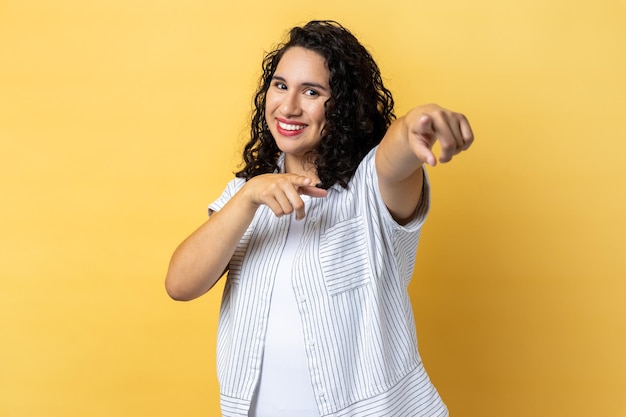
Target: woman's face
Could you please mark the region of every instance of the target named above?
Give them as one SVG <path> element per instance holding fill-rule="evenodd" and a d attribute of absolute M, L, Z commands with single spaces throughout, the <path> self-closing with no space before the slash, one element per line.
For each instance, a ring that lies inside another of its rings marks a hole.
<path fill-rule="evenodd" d="M 325 123 L 325 103 L 330 97 L 329 72 L 324 58 L 316 52 L 300 47 L 291 47 L 285 51 L 279 62 L 266 95 L 266 106 L 265 111 L 266 121 L 279 149 L 286 154 L 286 165 L 295 166 L 290 163 L 299 160 L 308 152 L 316 148 L 320 142 Z"/>

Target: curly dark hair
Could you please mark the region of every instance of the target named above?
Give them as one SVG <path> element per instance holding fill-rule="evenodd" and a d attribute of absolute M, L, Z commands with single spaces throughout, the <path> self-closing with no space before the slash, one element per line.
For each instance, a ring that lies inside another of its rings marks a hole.
<path fill-rule="evenodd" d="M 319 187 L 327 189 L 337 183 L 346 189 L 363 157 L 380 142 L 395 116 L 393 111 L 394 103 L 391 92 L 384 87 L 379 68 L 370 54 L 348 30 L 335 21 L 312 21 L 303 26 L 290 29 L 288 40 L 266 55 L 262 64 L 263 72 L 258 89 L 254 97 L 255 108 L 252 115 L 251 138 L 244 148 L 243 157 L 245 166 L 235 175 L 248 180 L 257 175 L 276 171 L 280 152 L 268 128 L 265 117 L 266 94 L 277 66 L 285 51 L 292 47 L 302 47 L 316 52 L 325 58 L 330 74 L 330 98 L 325 104 L 325 124 L 320 145 L 310 155 L 315 164 L 320 182 Z"/>

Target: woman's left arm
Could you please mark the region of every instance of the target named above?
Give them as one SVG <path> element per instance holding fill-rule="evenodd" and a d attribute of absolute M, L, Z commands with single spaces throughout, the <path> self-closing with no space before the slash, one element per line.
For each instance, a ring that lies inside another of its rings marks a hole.
<path fill-rule="evenodd" d="M 422 187 L 424 181 L 422 164 L 436 166 L 437 160 L 431 149 L 437 140 L 441 149 L 439 161 L 443 163 L 448 162 L 457 154 L 469 148 L 473 141 L 473 133 L 469 123 L 464 115 L 443 108 L 432 103 L 414 108 L 404 116 L 394 121 L 383 138 L 376 153 L 376 167 L 382 198 L 395 220 L 402 224 L 407 223 L 412 217 L 420 200 Z"/>

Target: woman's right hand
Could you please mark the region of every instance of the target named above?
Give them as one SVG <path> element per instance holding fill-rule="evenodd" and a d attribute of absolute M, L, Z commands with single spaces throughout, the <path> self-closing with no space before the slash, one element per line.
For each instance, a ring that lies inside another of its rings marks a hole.
<path fill-rule="evenodd" d="M 327 191 L 313 186 L 313 178 L 292 174 L 266 174 L 253 177 L 248 181 L 241 191 L 245 194 L 253 206 L 257 207 L 261 205 L 267 205 L 277 217 L 290 214 L 295 211 L 297 221 L 305 217 L 304 202 L 300 196 L 304 194 L 312 197 L 319 198 L 327 196 Z"/>

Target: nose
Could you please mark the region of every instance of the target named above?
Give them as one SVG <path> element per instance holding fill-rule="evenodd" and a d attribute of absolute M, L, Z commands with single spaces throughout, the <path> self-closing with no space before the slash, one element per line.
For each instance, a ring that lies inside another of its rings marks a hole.
<path fill-rule="evenodd" d="M 282 114 L 286 117 L 293 116 L 297 116 L 301 114 L 302 110 L 300 105 L 299 94 L 293 90 L 285 93 L 282 100 L 280 108 Z"/>

